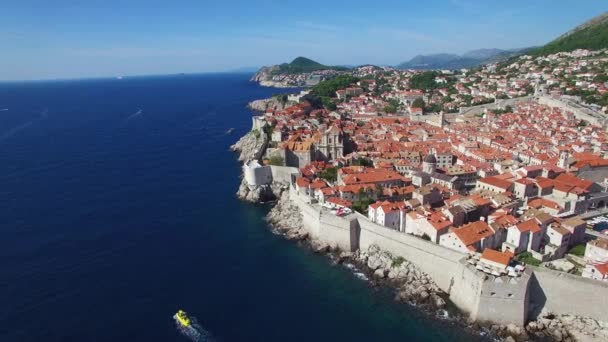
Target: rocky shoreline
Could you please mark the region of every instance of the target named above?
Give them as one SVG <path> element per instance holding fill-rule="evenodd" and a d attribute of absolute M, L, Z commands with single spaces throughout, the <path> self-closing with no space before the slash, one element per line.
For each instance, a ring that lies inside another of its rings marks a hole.
<path fill-rule="evenodd" d="M 442 319 L 458 325 L 472 333 L 504 341 L 555 341 L 559 342 L 594 341 L 593 336 L 604 338 L 600 333 L 602 326 L 595 321 L 573 316 L 558 316 L 548 312 L 543 312 L 536 321 L 531 321 L 524 328 L 511 324 L 505 326 L 484 322 L 473 322 L 449 303 L 448 295 L 439 289 L 432 279 L 413 264 L 403 258 L 395 257 L 374 244 L 366 250 L 353 253 L 339 250 L 319 241 L 313 240 L 302 226 L 302 216 L 299 208 L 289 200 L 289 192 L 285 189 L 277 195 L 278 199 L 267 215 L 267 220 L 275 233 L 279 234 L 306 247 L 317 253 L 326 255 L 337 264 L 341 264 L 350 269 L 359 277 L 367 281 L 371 287 L 385 286 L 394 291 L 396 301 L 415 306 L 428 316 Z M 588 333 L 571 334 L 569 329 L 576 329 Z"/>
<path fill-rule="evenodd" d="M 277 96 L 265 99 L 254 100 L 248 104 L 248 108 L 252 109 L 252 110 L 260 112 L 264 112 L 269 109 L 278 110 L 282 110 L 297 103 L 290 101 L 283 101 L 279 98 Z"/>
<path fill-rule="evenodd" d="M 243 178 L 236 195 L 243 200 L 255 203 L 276 201 L 266 217 L 274 232 L 303 245 L 317 253 L 323 253 L 336 262 L 354 270 L 362 278 L 368 281 L 371 286 L 385 286 L 395 291 L 395 300 L 415 306 L 427 315 L 447 320 L 462 327 L 470 332 L 505 341 L 524 341 L 591 342 L 608 340 L 608 325 L 587 318 L 569 315 L 556 315 L 550 312 L 542 312 L 535 321 L 530 321 L 524 328 L 511 324 L 506 326 L 483 322 L 474 322 L 450 305 L 447 294 L 440 290 L 431 278 L 407 260 L 392 255 L 375 245 L 366 250 L 353 253 L 336 249 L 322 242 L 312 239 L 303 227 L 303 221 L 301 211 L 289 198 L 289 184 L 276 184 L 250 188 Z M 261 139 L 250 132 L 231 146 L 231 150 L 239 153 L 239 161 L 250 160 L 264 144 Z"/>
<path fill-rule="evenodd" d="M 274 81 L 262 80 L 263 81 L 258 81 L 259 84 L 264 87 L 283 88 L 298 88 L 302 86 L 288 84 L 283 82 Z"/>

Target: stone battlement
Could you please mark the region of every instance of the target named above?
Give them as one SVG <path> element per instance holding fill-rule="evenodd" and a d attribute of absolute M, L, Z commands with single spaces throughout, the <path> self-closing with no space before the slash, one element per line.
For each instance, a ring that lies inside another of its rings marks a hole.
<path fill-rule="evenodd" d="M 461 310 L 469 314 L 472 319 L 497 323 L 505 325 L 512 324 L 522 326 L 530 319 L 535 319 L 543 308 L 559 314 L 571 314 L 589 317 L 599 321 L 608 321 L 608 311 L 604 309 L 608 304 L 608 284 L 588 280 L 573 276 L 566 276 L 550 270 L 527 268 L 519 277 L 495 276 L 480 271 L 467 262 L 467 255 L 401 232 L 377 225 L 361 214 L 353 213 L 343 217 L 339 217 L 317 204 L 311 203 L 311 198 L 298 193 L 290 186 L 290 199 L 302 212 L 304 229 L 315 239 L 347 251 L 365 250 L 372 245 L 376 245 L 396 256 L 400 256 L 411 262 L 432 278 L 439 288 L 448 294 L 451 301 Z"/>

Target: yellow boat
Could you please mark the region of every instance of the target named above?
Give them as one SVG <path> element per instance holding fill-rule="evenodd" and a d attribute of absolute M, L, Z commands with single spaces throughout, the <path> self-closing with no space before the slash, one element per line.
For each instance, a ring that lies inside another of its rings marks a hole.
<path fill-rule="evenodd" d="M 178 311 L 174 316 L 174 317 L 179 324 L 184 327 L 189 327 L 191 323 L 189 318 L 188 317 L 186 312 L 182 310 L 178 310 Z"/>

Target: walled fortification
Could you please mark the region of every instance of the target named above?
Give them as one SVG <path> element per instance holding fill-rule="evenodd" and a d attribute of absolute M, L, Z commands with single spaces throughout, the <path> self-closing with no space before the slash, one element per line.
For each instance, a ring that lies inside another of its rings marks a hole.
<path fill-rule="evenodd" d="M 608 322 L 608 283 L 593 280 L 574 275 L 542 268 L 534 268 L 530 289 L 530 318 L 533 319 L 540 314 L 543 309 L 556 313 L 590 317 L 599 321 Z"/>
<path fill-rule="evenodd" d="M 544 95 L 538 97 L 537 101 L 541 104 L 559 108 L 566 112 L 572 112 L 578 119 L 586 121 L 594 125 L 604 126 L 606 121 L 605 117 L 601 113 L 597 113 L 591 110 L 574 103 L 560 100 Z"/>
<path fill-rule="evenodd" d="M 491 276 L 478 271 L 466 262 L 466 255 L 443 247 L 422 239 L 377 225 L 358 213 L 351 214 L 345 217 L 339 217 L 317 204 L 312 204 L 309 198 L 298 193 L 290 186 L 290 200 L 301 209 L 303 226 L 310 236 L 332 246 L 348 251 L 367 250 L 371 245 L 376 245 L 396 256 L 400 256 L 411 262 L 432 278 L 439 288 L 448 294 L 450 299 L 458 308 L 467 313 L 475 320 L 523 326 L 529 319 L 536 319 L 543 309 L 557 313 L 584 316 L 600 321 L 608 321 L 608 284 L 581 278 L 576 276 L 543 269 L 529 269 L 520 277 L 516 278 Z"/>

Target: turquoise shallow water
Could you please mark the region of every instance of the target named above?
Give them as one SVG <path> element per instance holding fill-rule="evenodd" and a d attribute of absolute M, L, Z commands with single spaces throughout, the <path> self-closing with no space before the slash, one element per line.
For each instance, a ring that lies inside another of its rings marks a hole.
<path fill-rule="evenodd" d="M 177 331 L 171 316 L 179 307 L 191 313 L 217 341 L 471 341 L 479 339 L 448 323 L 428 319 L 414 308 L 394 303 L 389 291 L 372 289 L 348 270 L 271 233 L 263 219 L 268 207 L 240 203 L 234 196 L 239 183 L 240 168 L 228 147 L 249 129 L 251 113 L 244 107 L 248 101 L 269 96 L 280 90 L 259 87 L 247 81 L 250 74 L 217 74 L 207 75 L 0 84 L 0 256 L 0 341 L 188 341 Z"/>

